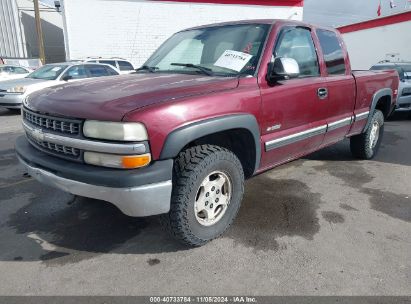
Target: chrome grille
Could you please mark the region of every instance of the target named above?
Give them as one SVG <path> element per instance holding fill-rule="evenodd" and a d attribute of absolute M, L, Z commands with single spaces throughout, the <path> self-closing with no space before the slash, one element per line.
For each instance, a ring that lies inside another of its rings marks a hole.
<path fill-rule="evenodd" d="M 55 154 L 61 157 L 64 157 L 72 159 L 79 159 L 81 155 L 81 153 L 80 149 L 75 148 L 43 141 L 39 141 L 34 138 L 27 133 L 26 132 L 27 137 L 32 144 L 45 151 L 45 152 L 49 152 L 53 154 Z"/>
<path fill-rule="evenodd" d="M 81 123 L 82 122 L 73 120 L 65 119 L 43 115 L 42 115 L 23 109 L 23 119 L 28 122 L 32 124 L 40 127 L 43 129 L 50 130 L 55 132 L 60 133 L 75 135 L 80 135 Z"/>

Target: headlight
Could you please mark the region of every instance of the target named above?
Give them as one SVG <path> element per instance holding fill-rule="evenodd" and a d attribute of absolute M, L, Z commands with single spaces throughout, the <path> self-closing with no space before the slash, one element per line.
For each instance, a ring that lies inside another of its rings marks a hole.
<path fill-rule="evenodd" d="M 121 122 L 106 122 L 100 121 L 88 120 L 84 122 L 83 132 L 86 137 L 101 139 L 121 141 L 139 141 L 148 140 L 148 137 L 146 129 L 143 124 L 139 123 L 127 122 L 123 123 Z"/>
<path fill-rule="evenodd" d="M 84 161 L 88 164 L 113 168 L 130 169 L 140 168 L 146 166 L 150 163 L 151 159 L 151 154 L 133 155 L 121 155 L 107 154 L 92 152 L 84 152 Z"/>
<path fill-rule="evenodd" d="M 24 86 L 15 86 L 15 87 L 7 89 L 6 92 L 11 93 L 24 93 L 26 89 Z"/>

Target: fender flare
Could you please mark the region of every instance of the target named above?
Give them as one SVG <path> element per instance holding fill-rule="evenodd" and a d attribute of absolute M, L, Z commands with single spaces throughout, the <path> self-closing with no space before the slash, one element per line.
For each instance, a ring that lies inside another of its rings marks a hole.
<path fill-rule="evenodd" d="M 195 122 L 179 128 L 173 131 L 167 136 L 160 154 L 160 159 L 168 159 L 175 158 L 184 147 L 191 142 L 202 137 L 216 133 L 236 129 L 245 129 L 251 133 L 254 140 L 256 155 L 254 173 L 259 167 L 261 156 L 260 133 L 259 126 L 255 117 L 250 114 L 233 114 Z"/>
<path fill-rule="evenodd" d="M 369 114 L 367 122 L 363 130 L 364 133 L 368 128 L 371 123 L 372 117 L 378 102 L 382 97 L 386 97 L 387 96 L 391 98 L 392 101 L 393 97 L 393 93 L 392 89 L 388 88 L 384 88 L 377 91 L 373 96 L 373 97 L 370 108 L 370 114 Z"/>

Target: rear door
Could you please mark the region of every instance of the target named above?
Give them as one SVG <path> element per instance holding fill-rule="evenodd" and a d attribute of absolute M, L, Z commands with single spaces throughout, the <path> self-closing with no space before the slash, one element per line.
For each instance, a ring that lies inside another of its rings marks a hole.
<path fill-rule="evenodd" d="M 260 83 L 262 102 L 261 131 L 265 152 L 262 157 L 261 169 L 266 169 L 272 166 L 289 160 L 316 149 L 321 145 L 326 131 L 326 125 L 327 111 L 325 106 L 328 98 L 320 93 L 325 89 L 324 80 L 320 72 L 320 65 L 310 28 L 291 26 L 287 25 L 280 30 L 272 57 L 282 57 L 293 58 L 299 63 L 300 73 L 300 78 L 280 81 L 271 86 L 266 80 Z"/>
<path fill-rule="evenodd" d="M 325 146 L 341 140 L 347 135 L 351 127 L 354 118 L 353 114 L 355 106 L 356 91 L 356 87 L 354 78 L 351 74 L 348 57 L 343 42 L 334 31 L 321 29 L 317 29 L 316 32 L 325 64 L 325 72 L 326 86 L 328 97 L 327 101 L 325 105 L 327 112 L 328 119 L 327 120 L 328 128 L 322 145 Z"/>

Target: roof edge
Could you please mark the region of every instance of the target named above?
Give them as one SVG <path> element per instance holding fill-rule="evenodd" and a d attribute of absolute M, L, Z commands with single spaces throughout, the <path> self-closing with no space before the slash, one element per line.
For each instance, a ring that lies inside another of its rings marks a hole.
<path fill-rule="evenodd" d="M 304 7 L 304 0 L 187 0 L 153 0 L 151 1 L 168 2 L 182 2 L 194 4 L 219 4 L 242 5 L 251 5 L 268 6 L 272 6 L 295 7 Z"/>
<path fill-rule="evenodd" d="M 375 19 L 368 20 L 361 22 L 343 26 L 337 28 L 342 34 L 347 33 L 359 31 L 369 29 L 400 23 L 404 22 L 411 21 L 411 10 L 404 12 Z"/>

